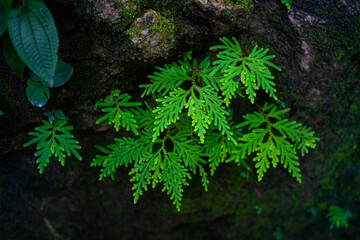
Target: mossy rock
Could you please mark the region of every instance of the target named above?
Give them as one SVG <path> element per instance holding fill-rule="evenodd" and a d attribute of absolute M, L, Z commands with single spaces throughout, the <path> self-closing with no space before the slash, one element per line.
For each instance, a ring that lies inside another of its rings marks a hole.
<path fill-rule="evenodd" d="M 137 19 L 126 33 L 130 38 L 132 43 L 139 49 L 143 52 L 145 58 L 153 58 L 161 56 L 165 57 L 169 55 L 170 51 L 175 47 L 176 37 L 176 33 L 177 27 L 175 21 L 171 18 L 167 18 L 161 15 L 153 10 L 149 10 L 141 17 Z"/>

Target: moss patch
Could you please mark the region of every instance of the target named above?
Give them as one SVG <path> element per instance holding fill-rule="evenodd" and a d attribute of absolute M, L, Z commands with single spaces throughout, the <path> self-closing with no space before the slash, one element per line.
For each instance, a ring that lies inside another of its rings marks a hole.
<path fill-rule="evenodd" d="M 133 44 L 138 48 L 142 50 L 144 54 L 147 58 L 152 57 L 163 56 L 167 56 L 170 50 L 175 47 L 176 33 L 177 27 L 175 21 L 171 18 L 167 18 L 163 16 L 152 10 L 150 10 L 145 13 L 143 17 L 139 18 L 133 23 L 131 27 L 126 33 L 130 38 Z"/>

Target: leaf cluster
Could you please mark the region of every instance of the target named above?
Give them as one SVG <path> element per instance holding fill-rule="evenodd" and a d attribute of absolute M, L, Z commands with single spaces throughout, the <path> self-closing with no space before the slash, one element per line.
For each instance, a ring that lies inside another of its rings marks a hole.
<path fill-rule="evenodd" d="M 269 50 L 261 48 L 259 49 L 257 45 L 251 51 L 250 55 L 246 56 L 243 52 L 238 42 L 235 38 L 229 39 L 225 37 L 219 39 L 224 45 L 217 45 L 210 48 L 212 50 L 220 49 L 222 51 L 217 54 L 218 60 L 214 61 L 215 66 L 210 73 L 211 77 L 220 71 L 223 74 L 220 80 L 221 84 L 221 90 L 227 105 L 229 105 L 231 100 L 240 86 L 239 81 L 241 82 L 250 101 L 254 104 L 257 89 L 261 88 L 273 98 L 277 100 L 275 85 L 274 80 L 273 82 L 274 77 L 271 73 L 268 67 L 271 67 L 281 72 L 281 68 L 269 61 L 275 57 L 274 55 L 266 55 Z"/>
<path fill-rule="evenodd" d="M 19 75 L 24 76 L 25 66 L 29 68 L 28 85 L 26 92 L 26 96 L 33 105 L 40 107 L 46 104 L 50 96 L 50 92 L 49 88 L 58 87 L 68 81 L 73 71 L 73 67 L 58 58 L 57 54 L 59 46 L 59 42 L 58 35 L 54 20 L 49 10 L 42 0 L 27 0 L 22 2 L 22 4 L 13 4 L 13 0 L 2 0 L 0 3 L 0 38 L 3 34 L 3 44 L 4 56 L 7 63 L 12 70 Z"/>
<path fill-rule="evenodd" d="M 73 126 L 68 126 L 67 123 L 68 123 L 66 118 L 62 111 L 58 110 L 57 111 L 45 113 L 49 117 L 49 121 L 44 120 L 42 121 L 43 125 L 35 127 L 34 131 L 28 134 L 34 138 L 22 146 L 27 147 L 33 144 L 36 144 L 36 153 L 33 155 L 37 158 L 38 168 L 41 175 L 48 164 L 51 157 L 57 158 L 63 167 L 65 164 L 65 158 L 71 156 L 72 154 L 81 161 L 82 158 L 78 152 L 81 148 L 78 141 L 74 139 L 74 137 L 70 131 L 74 129 Z"/>
<path fill-rule="evenodd" d="M 114 178 L 117 168 L 123 166 L 131 166 L 130 174 L 133 185 L 135 203 L 149 186 L 156 187 L 160 182 L 164 189 L 179 211 L 184 189 L 191 177 L 191 173 L 199 175 L 206 191 L 208 182 L 206 170 L 207 165 L 212 176 L 220 163 L 232 161 L 250 171 L 250 167 L 246 162 L 246 158 L 256 152 L 255 160 L 259 182 L 272 163 L 275 168 L 279 161 L 300 183 L 301 179 L 298 158 L 295 151 L 299 150 L 303 154 L 307 153 L 309 148 L 314 148 L 317 140 L 312 130 L 297 123 L 283 118 L 288 109 L 279 110 L 272 104 L 265 104 L 261 112 L 244 115 L 245 121 L 239 123 L 231 116 L 230 101 L 244 90 L 252 103 L 256 97 L 255 89 L 263 88 L 272 98 L 276 99 L 273 78 L 268 67 L 282 70 L 270 61 L 274 56 L 266 55 L 268 51 L 256 46 L 249 56 L 245 56 L 236 39 L 221 38 L 223 45 L 218 45 L 211 48 L 224 50 L 217 55 L 218 59 L 212 63 L 208 57 L 199 62 L 191 57 L 191 52 L 187 52 L 182 60 L 157 67 L 155 73 L 149 76 L 151 83 L 139 86 L 145 89 L 142 98 L 153 97 L 156 103 L 152 106 L 145 102 L 142 107 L 140 103 L 130 102 L 129 94 L 120 94 L 120 90 L 114 90 L 108 97 L 96 103 L 96 107 L 100 107 L 105 114 L 97 121 L 113 125 L 117 132 L 121 126 L 133 132 L 136 137 L 116 138 L 114 143 L 104 147 L 97 146 L 102 153 L 94 158 L 92 165 L 101 167 L 100 180 L 108 176 Z"/>
<path fill-rule="evenodd" d="M 115 139 L 115 144 L 110 144 L 106 148 L 97 146 L 103 154 L 96 156 L 91 165 L 94 166 L 102 166 L 100 180 L 108 176 L 113 178 L 117 168 L 121 166 L 128 167 L 131 163 L 132 167 L 130 174 L 132 176 L 131 181 L 134 182 L 133 188 L 134 192 L 134 203 L 136 203 L 143 192 L 148 190 L 148 186 L 155 188 L 158 184 L 163 183 L 162 190 L 168 194 L 179 211 L 182 198 L 183 187 L 188 185 L 188 179 L 191 179 L 191 173 L 198 173 L 201 177 L 205 189 L 207 189 L 207 175 L 202 165 L 206 162 L 201 158 L 200 146 L 194 141 L 191 129 L 189 129 L 189 124 L 178 124 L 176 128 L 168 129 L 165 135 L 154 140 L 152 131 L 148 129 L 149 125 L 154 124 L 156 114 L 152 110 L 149 104 L 145 103 L 145 109 L 137 107 L 140 103 L 130 102 L 126 102 L 127 106 L 131 106 L 135 108 L 125 111 L 126 106 L 119 104 L 119 106 L 107 104 L 103 101 L 97 103 L 97 106 L 102 106 L 107 114 L 97 121 L 100 122 L 107 120 L 107 124 L 114 124 L 115 130 L 119 125 L 115 124 L 121 120 L 127 124 L 121 125 L 131 131 L 139 137 L 135 138 L 127 138 Z M 115 89 L 112 94 L 107 99 L 113 99 L 111 96 L 117 95 L 119 99 L 127 99 L 129 95 L 125 94 L 118 95 L 119 91 Z"/>
<path fill-rule="evenodd" d="M 257 169 L 258 180 L 261 181 L 265 173 L 269 169 L 271 164 L 275 168 L 279 161 L 297 181 L 301 183 L 301 177 L 297 153 L 298 149 L 302 156 L 307 153 L 309 148 L 315 148 L 318 138 L 314 136 L 315 132 L 299 123 L 283 118 L 283 115 L 291 109 L 288 108 L 279 110 L 275 105 L 266 103 L 263 107 L 260 112 L 256 112 L 244 115 L 245 121 L 239 124 L 238 127 L 246 127 L 249 132 L 240 137 L 237 148 L 233 153 L 232 158 L 237 161 L 245 158 L 253 153 L 257 153 L 253 160 Z"/>

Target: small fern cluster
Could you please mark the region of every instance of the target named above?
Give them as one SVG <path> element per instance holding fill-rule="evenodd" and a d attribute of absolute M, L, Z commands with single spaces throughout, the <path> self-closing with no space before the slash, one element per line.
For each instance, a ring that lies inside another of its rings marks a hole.
<path fill-rule="evenodd" d="M 261 111 L 242 116 L 246 120 L 242 122 L 234 121 L 230 107 L 230 100 L 245 93 L 253 104 L 257 90 L 261 88 L 277 101 L 274 79 L 268 67 L 282 70 L 270 61 L 274 55 L 266 55 L 268 51 L 256 46 L 247 57 L 234 37 L 232 41 L 224 37 L 220 39 L 223 45 L 212 46 L 211 50 L 222 49 L 217 55 L 217 60 L 212 63 L 208 57 L 199 62 L 191 57 L 191 52 L 186 53 L 182 60 L 157 68 L 156 72 L 148 77 L 152 80 L 150 84 L 141 85 L 145 90 L 142 97 L 150 95 L 156 100 L 157 105 L 151 106 L 146 102 L 141 103 L 131 102 L 129 94 L 120 94 L 120 90 L 115 90 L 106 98 L 95 104 L 106 114 L 97 121 L 97 123 L 105 121 L 118 131 L 120 126 L 134 133 L 135 137 L 124 137 L 105 147 L 98 147 L 102 154 L 95 157 L 91 165 L 101 167 L 100 180 L 108 176 L 114 178 L 117 167 L 131 165 L 130 174 L 134 192 L 134 203 L 151 185 L 154 189 L 160 182 L 178 210 L 180 210 L 182 194 L 193 174 L 198 174 L 206 191 L 208 182 L 206 169 L 208 165 L 212 176 L 220 163 L 233 161 L 249 170 L 246 158 L 254 153 L 259 182 L 272 164 L 275 168 L 279 162 L 301 183 L 301 177 L 296 150 L 300 151 L 302 155 L 308 152 L 308 148 L 314 148 L 318 138 L 314 137 L 314 131 L 295 122 L 282 117 L 289 109 L 278 110 L 274 104 L 265 104 Z"/>
<path fill-rule="evenodd" d="M 330 229 L 333 229 L 335 225 L 337 229 L 338 228 L 342 226 L 347 227 L 348 227 L 348 218 L 352 218 L 352 214 L 349 210 L 341 208 L 338 206 L 331 206 L 329 209 L 329 211 L 326 216 L 327 216 L 331 224 L 330 225 Z"/>
<path fill-rule="evenodd" d="M 38 151 L 33 155 L 37 157 L 38 168 L 41 175 L 48 164 L 52 156 L 58 159 L 62 166 L 66 165 L 65 164 L 65 158 L 68 156 L 75 155 L 79 160 L 83 159 L 77 151 L 81 148 L 78 141 L 74 139 L 74 137 L 70 131 L 74 129 L 73 126 L 67 126 L 68 121 L 62 111 L 58 110 L 53 112 L 45 112 L 45 116 L 48 116 L 48 121 L 44 120 L 42 121 L 43 125 L 36 127 L 34 132 L 30 132 L 29 135 L 34 136 L 34 138 L 28 142 L 24 144 L 24 147 L 37 143 L 36 150 Z"/>

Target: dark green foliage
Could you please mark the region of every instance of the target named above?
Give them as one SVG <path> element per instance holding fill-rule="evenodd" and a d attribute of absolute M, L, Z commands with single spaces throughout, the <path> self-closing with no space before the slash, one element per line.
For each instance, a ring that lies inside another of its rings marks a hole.
<path fill-rule="evenodd" d="M 8 29 L 8 34 L 6 34 L 3 42 L 3 46 L 5 59 L 12 70 L 18 74 L 23 76 L 25 64 L 29 69 L 30 79 L 41 83 L 37 84 L 28 84 L 27 95 L 30 102 L 36 106 L 41 107 L 46 103 L 49 96 L 47 87 L 56 87 L 62 85 L 69 79 L 74 69 L 68 64 L 59 59 L 57 54 L 59 46 L 58 33 L 52 15 L 44 3 L 40 0 L 28 0 L 16 5 L 12 8 L 12 0 L 4 0 L 0 2 L 0 37 Z M 37 93 L 33 93 L 36 85 Z"/>
<path fill-rule="evenodd" d="M 28 86 L 26 90 L 26 95 L 29 101 L 34 105 L 40 107 L 44 106 L 46 104 L 50 97 L 50 92 L 49 88 L 46 87 L 41 84 L 41 83 L 28 79 L 27 84 Z"/>
<path fill-rule="evenodd" d="M 62 166 L 66 165 L 65 164 L 65 158 L 74 154 L 79 160 L 83 159 L 77 151 L 82 148 L 78 144 L 79 142 L 75 140 L 73 135 L 69 132 L 73 130 L 73 126 L 67 126 L 67 119 L 61 119 L 65 115 L 58 110 L 54 113 L 59 119 L 53 119 L 52 123 L 44 120 L 42 121 L 43 125 L 36 127 L 34 132 L 30 132 L 29 135 L 34 136 L 34 138 L 28 142 L 23 145 L 26 147 L 36 143 L 37 145 L 36 147 L 37 151 L 33 156 L 38 157 L 37 161 L 40 174 L 42 174 L 45 168 L 49 162 L 51 155 L 58 159 Z M 49 114 L 49 117 L 53 114 Z"/>
<path fill-rule="evenodd" d="M 352 217 L 352 215 L 350 211 L 345 209 L 343 209 L 337 206 L 331 206 L 327 215 L 329 221 L 331 222 L 330 229 L 333 229 L 335 225 L 337 229 L 338 228 L 342 226 L 347 227 L 348 227 L 348 218 Z"/>
<path fill-rule="evenodd" d="M 7 33 L 4 37 L 3 48 L 4 56 L 8 65 L 14 72 L 22 76 L 23 76 L 25 67 L 25 65 L 20 58 L 16 51 L 11 42 L 11 40 L 8 34 Z"/>
<path fill-rule="evenodd" d="M 55 24 L 50 12 L 42 1 L 34 0 L 28 0 L 12 9 L 9 15 L 8 23 L 9 35 L 16 50 L 20 57 L 30 69 L 43 79 L 49 82 L 51 87 L 57 61 L 57 53 L 59 45 L 58 35 Z"/>
<path fill-rule="evenodd" d="M 218 55 L 213 67 L 208 57 L 199 62 L 191 57 L 191 52 L 186 53 L 183 60 L 159 67 L 155 73 L 149 77 L 153 82 L 140 86 L 145 88 L 143 95 L 151 95 L 155 98 L 157 105 L 152 107 L 145 102 L 145 108 L 139 108 L 140 103 L 128 102 L 131 97 L 127 94 L 120 94 L 120 90 L 114 90 L 105 100 L 97 102 L 96 106 L 101 108 L 106 114 L 96 122 L 99 123 L 107 120 L 108 125 L 113 123 L 116 131 L 121 126 L 131 131 L 138 137 L 116 139 L 114 144 L 98 148 L 104 155 L 97 155 L 91 165 L 101 167 L 100 180 L 108 176 L 114 178 L 117 167 L 131 165 L 130 173 L 133 184 L 135 204 L 150 184 L 154 189 L 160 182 L 179 211 L 184 189 L 191 177 L 191 173 L 199 175 L 206 191 L 208 182 L 204 165 L 208 164 L 213 175 L 220 163 L 232 161 L 250 170 L 245 158 L 253 152 L 257 153 L 255 159 L 259 182 L 271 164 L 275 167 L 279 161 L 300 183 L 301 177 L 295 149 L 300 149 L 302 154 L 307 153 L 309 147 L 315 147 L 316 138 L 313 131 L 295 122 L 281 118 L 289 109 L 279 110 L 272 104 L 265 104 L 261 112 L 244 115 L 245 121 L 239 124 L 232 120 L 229 104 L 231 98 L 240 95 L 241 87 L 235 79 L 239 76 L 252 103 L 256 95 L 253 90 L 261 87 L 272 97 L 276 99 L 273 78 L 267 66 L 271 66 L 279 70 L 280 68 L 268 61 L 275 56 L 265 56 L 268 50 L 254 48 L 249 57 L 244 56 L 236 39 L 230 40 L 222 38 L 223 45 L 213 47 L 213 49 L 226 49 Z M 251 132 L 243 134 L 241 127 L 246 127 Z"/>

